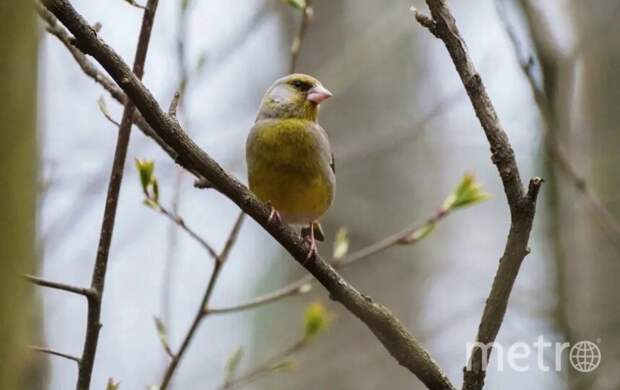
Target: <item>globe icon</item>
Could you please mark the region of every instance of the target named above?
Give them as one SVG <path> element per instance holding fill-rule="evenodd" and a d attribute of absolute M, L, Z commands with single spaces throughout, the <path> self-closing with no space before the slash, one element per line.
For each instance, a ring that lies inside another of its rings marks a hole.
<path fill-rule="evenodd" d="M 601 361 L 601 352 L 599 348 L 595 343 L 588 341 L 580 341 L 572 346 L 569 352 L 569 359 L 571 364 L 575 370 L 585 373 L 594 371 L 599 365 Z"/>

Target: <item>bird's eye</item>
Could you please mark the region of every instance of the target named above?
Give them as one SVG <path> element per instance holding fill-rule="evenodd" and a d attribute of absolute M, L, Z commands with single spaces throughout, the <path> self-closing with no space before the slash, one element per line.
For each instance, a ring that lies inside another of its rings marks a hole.
<path fill-rule="evenodd" d="M 309 88 L 310 90 L 310 85 L 307 83 L 303 81 L 299 80 L 295 80 L 291 82 L 291 85 L 295 88 L 302 91 L 307 91 Z"/>

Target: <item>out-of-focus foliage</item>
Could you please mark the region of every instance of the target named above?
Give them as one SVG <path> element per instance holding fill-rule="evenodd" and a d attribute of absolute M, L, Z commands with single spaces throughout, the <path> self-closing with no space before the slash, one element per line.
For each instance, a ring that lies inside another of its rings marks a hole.
<path fill-rule="evenodd" d="M 309 339 L 317 335 L 323 331 L 328 327 L 330 321 L 328 316 L 328 312 L 322 304 L 316 302 L 309 305 L 305 312 L 304 317 L 304 338 Z"/>

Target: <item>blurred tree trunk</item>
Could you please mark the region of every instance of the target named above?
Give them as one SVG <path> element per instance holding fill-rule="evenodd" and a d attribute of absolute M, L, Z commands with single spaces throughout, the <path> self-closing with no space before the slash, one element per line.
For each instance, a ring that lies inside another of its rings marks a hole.
<path fill-rule="evenodd" d="M 572 164 L 583 177 L 592 193 L 596 194 L 616 218 L 620 218 L 620 206 L 618 195 L 620 180 L 617 170 L 620 159 L 620 112 L 617 107 L 620 96 L 620 54 L 618 47 L 620 28 L 613 17 L 620 6 L 618 1 L 585 2 L 573 0 L 573 19 L 576 26 L 576 50 L 562 55 L 550 32 L 549 22 L 540 17 L 540 10 L 535 9 L 536 2 L 523 1 L 545 80 L 543 88 L 550 104 L 546 119 L 551 133 L 546 142 L 556 142 L 566 150 Z M 620 323 L 620 298 L 617 293 L 618 278 L 620 274 L 619 249 L 620 240 L 577 188 L 574 180 L 566 176 L 559 164 L 552 164 L 553 186 L 547 187 L 557 204 L 555 213 L 556 245 L 558 264 L 558 318 L 571 345 L 582 340 L 597 342 L 602 352 L 601 366 L 591 374 L 577 373 L 568 365 L 563 366 L 569 371 L 569 388 L 591 390 L 620 388 L 620 372 L 617 368 L 620 357 L 620 335 L 617 330 Z"/>
<path fill-rule="evenodd" d="M 0 46 L 2 50 L 0 57 L 0 73 L 2 80 L 0 91 L 0 136 L 1 158 L 0 181 L 2 188 L 0 236 L 2 240 L 0 244 L 0 389 L 19 389 L 40 388 L 38 375 L 34 375 L 32 370 L 34 357 L 25 350 L 35 328 L 32 321 L 33 309 L 31 287 L 18 276 L 25 272 L 32 272 L 35 262 L 35 220 L 36 174 L 37 159 L 35 130 L 36 126 L 37 44 L 36 18 L 32 3 L 27 1 L 5 2 L 0 3 Z"/>
<path fill-rule="evenodd" d="M 620 204 L 618 194 L 620 187 L 620 176 L 617 171 L 620 161 L 620 112 L 617 105 L 620 100 L 620 52 L 617 47 L 620 37 L 620 26 L 613 16 L 620 4 L 617 0 L 586 2 L 574 0 L 573 4 L 580 42 L 585 51 L 580 56 L 582 66 L 577 85 L 577 104 L 569 144 L 580 166 L 589 186 L 616 217 L 620 219 Z M 620 360 L 620 335 L 618 328 L 620 321 L 620 297 L 618 293 L 618 278 L 620 271 L 619 240 L 592 211 L 574 207 L 570 199 L 566 199 L 562 206 L 566 221 L 561 224 L 566 234 L 564 238 L 566 259 L 565 286 L 571 297 L 567 304 L 567 315 L 575 338 L 593 341 L 599 339 L 603 357 L 600 367 L 591 375 L 580 374 L 575 389 L 620 389 L 620 372 L 617 365 Z"/>

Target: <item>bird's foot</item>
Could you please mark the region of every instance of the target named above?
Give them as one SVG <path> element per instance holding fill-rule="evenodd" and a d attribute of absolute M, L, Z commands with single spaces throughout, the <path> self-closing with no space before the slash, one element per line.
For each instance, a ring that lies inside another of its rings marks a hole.
<path fill-rule="evenodd" d="M 316 241 L 312 235 L 310 236 L 305 236 L 304 239 L 305 240 L 309 243 L 309 250 L 305 259 L 302 265 L 305 265 L 306 262 L 314 258 L 318 255 L 318 250 L 317 246 Z"/>
<path fill-rule="evenodd" d="M 314 226 L 319 224 L 315 222 L 311 222 L 308 227 L 306 231 L 302 230 L 302 235 L 303 239 L 309 242 L 310 247 L 307 255 L 304 261 L 303 266 L 309 260 L 314 258 L 318 255 L 318 251 L 316 241 L 315 235 L 316 231 Z"/>

